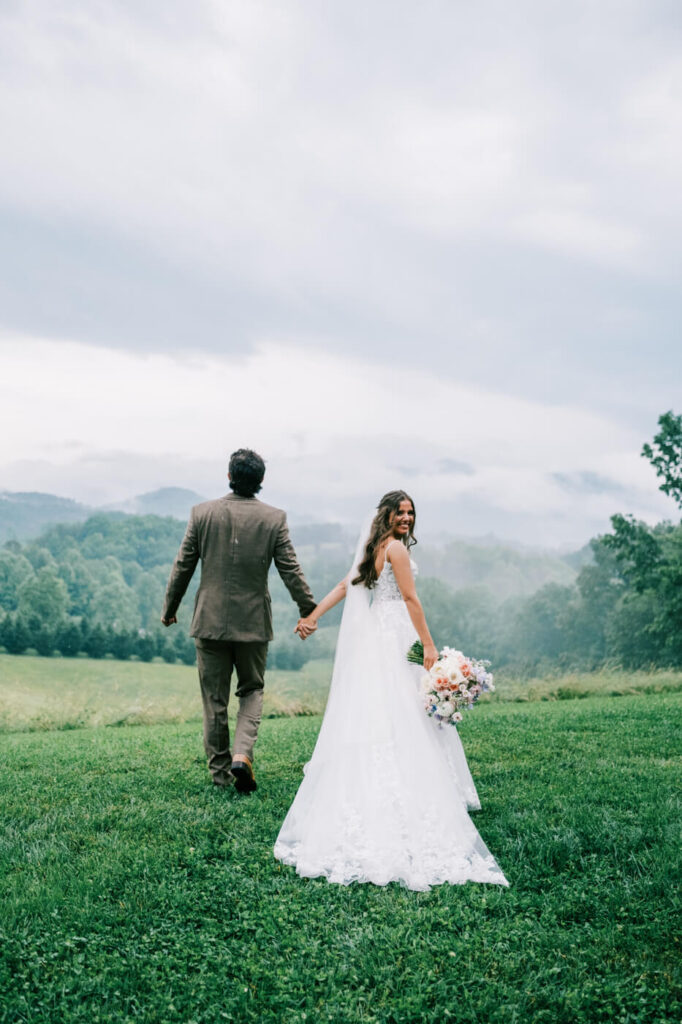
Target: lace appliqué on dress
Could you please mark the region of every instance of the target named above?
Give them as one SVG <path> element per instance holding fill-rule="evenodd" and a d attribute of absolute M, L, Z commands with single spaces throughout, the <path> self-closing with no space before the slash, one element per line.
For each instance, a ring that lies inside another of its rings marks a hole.
<path fill-rule="evenodd" d="M 357 681 L 356 697 L 341 709 L 331 696 L 318 742 L 298 792 L 275 844 L 275 857 L 305 877 L 324 877 L 335 883 L 370 882 L 381 886 L 393 881 L 419 892 L 441 883 L 461 884 L 467 881 L 509 885 L 468 815 L 467 807 L 481 807 L 456 730 L 440 730 L 424 713 L 418 695 L 419 669 L 407 662 L 406 655 L 416 635 L 390 563 L 386 561 L 372 593 L 370 615 L 376 625 L 372 632 L 378 645 L 378 661 L 366 677 L 344 678 L 343 692 Z"/>

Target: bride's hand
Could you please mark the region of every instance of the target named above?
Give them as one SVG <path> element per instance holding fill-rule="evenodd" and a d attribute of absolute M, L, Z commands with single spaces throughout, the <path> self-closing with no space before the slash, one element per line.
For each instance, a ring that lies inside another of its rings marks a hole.
<path fill-rule="evenodd" d="M 438 659 L 438 652 L 436 647 L 433 643 L 424 645 L 423 665 L 428 672 Z"/>
<path fill-rule="evenodd" d="M 317 622 L 310 617 L 300 619 L 294 628 L 294 632 L 299 635 L 300 639 L 304 640 L 312 634 L 317 628 Z"/>

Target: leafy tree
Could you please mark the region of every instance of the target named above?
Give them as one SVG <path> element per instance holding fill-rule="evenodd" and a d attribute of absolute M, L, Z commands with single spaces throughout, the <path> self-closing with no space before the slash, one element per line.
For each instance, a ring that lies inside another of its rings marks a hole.
<path fill-rule="evenodd" d="M 6 638 L 10 636 L 13 629 L 12 617 L 8 614 L 0 616 L 0 647 L 7 648 Z"/>
<path fill-rule="evenodd" d="M 73 619 L 61 621 L 55 636 L 55 648 L 65 657 L 75 657 L 81 651 L 83 644 L 83 637 L 82 632 L 79 626 Z"/>
<path fill-rule="evenodd" d="M 603 537 L 603 545 L 613 552 L 620 572 L 625 581 L 638 592 L 642 592 L 655 583 L 662 556 L 659 538 L 654 530 L 645 523 L 635 520 L 633 516 L 617 514 L 612 517 L 613 533 Z"/>
<path fill-rule="evenodd" d="M 455 592 L 448 585 L 437 579 L 424 579 L 419 582 L 419 591 L 429 625 L 436 644 L 439 648 L 445 645 L 452 646 L 482 658 L 492 657 L 493 652 L 493 634 L 495 630 L 496 609 L 493 597 L 488 588 L 480 586 L 466 588 Z"/>
<path fill-rule="evenodd" d="M 656 618 L 657 598 L 652 591 L 642 594 L 630 591 L 625 593 L 610 615 L 605 628 L 609 656 L 625 667 L 638 668 L 645 668 L 662 663 L 666 659 L 655 626 Z"/>
<path fill-rule="evenodd" d="M 86 615 L 97 586 L 94 576 L 88 564 L 76 547 L 68 552 L 68 557 L 63 561 L 59 562 L 57 570 L 59 576 L 65 583 L 67 587 L 70 615 L 76 616 Z"/>
<path fill-rule="evenodd" d="M 517 652 L 527 658 L 555 661 L 569 653 L 570 644 L 567 638 L 567 628 L 570 618 L 574 592 L 573 588 L 561 586 L 557 584 L 548 584 L 525 601 L 518 614 L 516 632 Z"/>
<path fill-rule="evenodd" d="M 169 638 L 162 634 L 158 634 L 156 638 L 156 656 L 161 658 L 168 663 L 174 663 L 176 660 L 176 652 L 174 647 Z"/>
<path fill-rule="evenodd" d="M 300 642 L 293 642 L 286 640 L 273 643 L 268 650 L 268 663 L 271 667 L 282 670 L 297 671 L 305 664 L 307 659 L 305 650 Z"/>
<path fill-rule="evenodd" d="M 16 610 L 18 603 L 18 596 L 21 585 L 35 574 L 32 565 L 21 553 L 6 549 L 0 551 L 0 608 L 10 612 Z"/>
<path fill-rule="evenodd" d="M 117 631 L 136 628 L 139 624 L 140 618 L 138 605 L 135 593 L 125 583 L 118 572 L 116 575 L 109 577 L 108 581 L 96 589 L 88 608 L 89 617 L 104 626 L 111 624 Z"/>
<path fill-rule="evenodd" d="M 571 650 L 579 654 L 577 660 L 587 668 L 594 669 L 614 653 L 607 634 L 608 624 L 627 588 L 615 555 L 603 536 L 591 540 L 593 560 L 582 567 L 577 579 L 578 598 L 575 603 L 573 616 L 568 624 Z"/>
<path fill-rule="evenodd" d="M 446 644 L 453 646 L 460 646 L 460 641 L 455 638 L 459 635 L 453 606 L 455 595 L 451 587 L 439 579 L 429 578 L 421 578 L 419 582 L 419 594 L 434 641 L 439 649 Z"/>
<path fill-rule="evenodd" d="M 613 516 L 614 532 L 602 539 L 613 553 L 623 578 L 629 590 L 643 599 L 634 606 L 642 613 L 646 608 L 646 616 L 641 631 L 641 640 L 653 662 L 659 664 L 682 665 L 682 527 L 664 523 L 651 527 L 630 517 Z"/>
<path fill-rule="evenodd" d="M 50 657 L 53 655 L 55 648 L 55 631 L 48 624 L 42 624 L 38 631 L 32 638 L 32 644 L 39 656 Z"/>
<path fill-rule="evenodd" d="M 194 641 L 190 638 L 181 630 L 176 627 L 172 641 L 173 647 L 176 655 L 183 664 L 192 665 L 196 663 L 196 649 Z"/>
<path fill-rule="evenodd" d="M 15 616 L 10 617 L 8 616 L 5 621 L 5 626 L 3 639 L 6 650 L 11 654 L 22 654 L 29 648 L 32 638 L 31 633 L 26 623 L 21 617 Z"/>
<path fill-rule="evenodd" d="M 157 575 L 158 570 L 151 570 L 139 573 L 135 581 L 133 590 L 137 603 L 136 613 L 137 617 L 137 623 L 147 630 L 158 624 L 159 617 L 162 606 L 168 574 L 167 567 L 162 567 L 161 576 Z"/>
<path fill-rule="evenodd" d="M 111 638 L 110 645 L 110 653 L 118 660 L 128 660 L 135 651 L 136 632 L 132 631 L 114 631 Z"/>
<path fill-rule="evenodd" d="M 136 638 L 134 648 L 134 652 L 139 659 L 144 662 L 149 662 L 155 657 L 157 649 L 156 639 L 153 635 L 141 631 Z"/>
<path fill-rule="evenodd" d="M 672 410 L 661 415 L 658 420 L 659 432 L 654 436 L 653 444 L 644 444 L 641 455 L 650 461 L 658 477 L 663 479 L 660 489 L 682 507 L 682 415 L 675 416 Z"/>
<path fill-rule="evenodd" d="M 83 649 L 89 658 L 99 659 L 104 657 L 108 652 L 108 638 L 107 633 L 103 627 L 97 622 L 89 631 L 86 637 L 83 645 Z"/>
<path fill-rule="evenodd" d="M 122 562 L 135 562 L 144 569 L 171 562 L 184 533 L 185 525 L 170 517 L 97 514 L 84 522 L 67 527 L 69 534 L 77 539 L 86 559 L 99 559 L 111 554 Z M 51 538 L 49 531 L 40 540 L 49 547 Z"/>
<path fill-rule="evenodd" d="M 54 569 L 56 566 L 56 561 L 49 549 L 41 544 L 35 543 L 24 548 L 24 554 L 31 563 L 35 571 L 45 568 L 50 568 Z"/>
<path fill-rule="evenodd" d="M 58 577 L 52 567 L 45 567 L 38 570 L 37 574 L 26 579 L 19 589 L 18 594 L 18 612 L 26 617 L 34 616 L 41 622 L 53 628 L 66 616 L 68 604 L 68 593 L 66 585 L 62 579 Z"/>

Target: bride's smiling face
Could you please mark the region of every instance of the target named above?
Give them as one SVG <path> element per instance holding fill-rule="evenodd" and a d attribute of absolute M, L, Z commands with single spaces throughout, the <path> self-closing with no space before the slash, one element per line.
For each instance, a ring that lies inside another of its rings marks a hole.
<path fill-rule="evenodd" d="M 403 538 L 409 535 L 413 527 L 415 519 L 415 512 L 411 501 L 406 499 L 401 501 L 398 510 L 392 514 L 391 524 L 394 536 L 398 538 Z"/>

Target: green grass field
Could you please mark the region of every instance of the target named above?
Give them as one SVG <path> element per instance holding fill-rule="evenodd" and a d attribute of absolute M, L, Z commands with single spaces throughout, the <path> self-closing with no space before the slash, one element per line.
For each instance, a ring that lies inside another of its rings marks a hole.
<path fill-rule="evenodd" d="M 655 693 L 612 699 L 488 703 L 466 717 L 460 732 L 484 808 L 473 819 L 510 881 L 510 889 L 482 885 L 440 886 L 427 893 L 301 879 L 272 859 L 272 846 L 315 740 L 319 718 L 303 717 L 264 721 L 257 751 L 258 792 L 249 798 L 209 786 L 198 723 L 7 734 L 0 737 L 2 763 L 0 865 L 0 1024 L 118 1024 L 124 1022 L 330 1022 L 352 1024 L 458 1021 L 480 1024 L 594 1024 L 665 1024 L 682 1019 L 679 924 L 680 754 L 682 694 Z"/>
<path fill-rule="evenodd" d="M 0 731 L 66 729 L 106 725 L 111 726 L 186 722 L 201 719 L 201 704 L 196 667 L 174 664 L 71 658 L 46 658 L 0 654 Z M 330 674 L 330 665 L 326 662 L 310 662 L 300 672 L 268 671 L 264 708 L 266 717 L 319 713 L 323 710 Z"/>
<path fill-rule="evenodd" d="M 131 662 L 77 658 L 46 658 L 0 654 L 0 731 L 62 729 L 107 725 L 111 726 L 189 722 L 200 719 L 201 711 L 196 668 L 176 664 Z M 630 672 L 605 670 L 597 673 L 573 673 L 557 677 L 522 679 L 498 673 L 497 692 L 484 700 L 495 702 L 520 702 L 682 691 L 682 671 Z M 299 672 L 269 670 L 266 679 L 264 712 L 266 716 L 320 714 L 324 709 L 331 673 L 331 662 L 311 661 Z"/>

